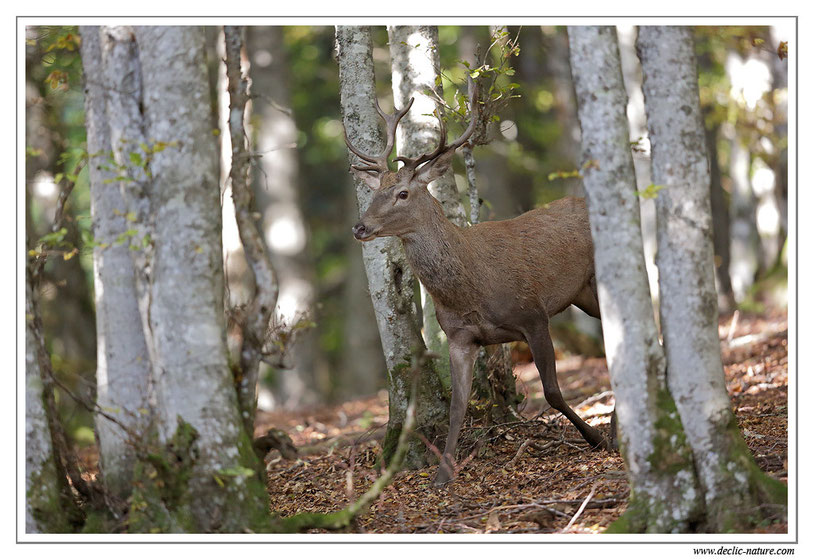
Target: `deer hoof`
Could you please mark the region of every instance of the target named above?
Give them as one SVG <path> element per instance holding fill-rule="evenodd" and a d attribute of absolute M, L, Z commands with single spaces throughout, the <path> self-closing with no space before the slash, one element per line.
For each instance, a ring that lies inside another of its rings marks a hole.
<path fill-rule="evenodd" d="M 440 466 L 439 469 L 433 482 L 433 486 L 437 488 L 442 487 L 449 483 L 452 479 L 451 475 L 447 470 Z"/>

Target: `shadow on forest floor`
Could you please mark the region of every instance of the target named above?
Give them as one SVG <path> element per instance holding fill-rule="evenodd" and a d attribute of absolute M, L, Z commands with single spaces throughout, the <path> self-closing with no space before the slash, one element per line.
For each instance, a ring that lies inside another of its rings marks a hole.
<path fill-rule="evenodd" d="M 536 370 L 531 362 L 515 365 L 519 390 L 528 396 L 520 408 L 525 421 L 487 426 L 469 414 L 458 457 L 472 455 L 454 482 L 439 490 L 431 485 L 437 467 L 399 473 L 367 514 L 359 518 L 353 530 L 365 533 L 594 533 L 602 531 L 625 510 L 629 490 L 622 459 L 616 452 L 590 452 L 571 424 L 560 415 L 547 410 Z M 360 496 L 377 477 L 374 465 L 387 417 L 387 394 L 383 391 L 377 395 L 336 405 L 292 412 L 259 413 L 256 434 L 273 427 L 286 431 L 300 450 L 300 459 L 286 461 L 275 450 L 268 457 L 268 486 L 272 510 L 286 516 L 303 511 L 331 512 L 346 507 L 350 497 Z M 781 310 L 758 314 L 723 315 L 718 321 L 728 389 L 740 428 L 760 468 L 787 483 L 787 427 L 788 401 L 787 312 Z M 557 361 L 562 391 L 574 409 L 591 424 L 607 429 L 613 402 L 605 359 L 568 357 Z M 786 525 L 771 525 L 765 531 L 786 533 Z M 472 453 L 478 440 L 485 443 Z"/>

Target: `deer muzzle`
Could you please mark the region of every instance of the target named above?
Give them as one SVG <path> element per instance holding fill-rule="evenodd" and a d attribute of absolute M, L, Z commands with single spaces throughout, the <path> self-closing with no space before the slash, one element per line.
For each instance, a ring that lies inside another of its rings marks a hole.
<path fill-rule="evenodd" d="M 358 222 L 352 229 L 353 234 L 356 239 L 362 241 L 366 241 L 371 239 L 375 236 L 370 229 L 362 222 Z"/>

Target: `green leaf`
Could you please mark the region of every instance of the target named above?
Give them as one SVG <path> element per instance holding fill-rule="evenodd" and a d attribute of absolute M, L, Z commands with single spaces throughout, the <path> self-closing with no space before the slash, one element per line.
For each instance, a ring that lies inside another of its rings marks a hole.
<path fill-rule="evenodd" d="M 46 244 L 56 244 L 61 243 L 64 239 L 67 233 L 67 229 L 63 227 L 59 230 L 55 232 L 50 233 L 43 236 L 39 239 L 39 243 Z"/>
<path fill-rule="evenodd" d="M 134 165 L 139 166 L 139 167 L 143 165 L 143 159 L 140 153 L 136 152 L 132 152 L 128 155 L 130 160 Z"/>
<path fill-rule="evenodd" d="M 239 465 L 218 470 L 218 474 L 225 476 L 236 477 L 241 476 L 248 477 L 254 475 L 254 470 L 250 468 Z"/>
<path fill-rule="evenodd" d="M 635 195 L 645 199 L 654 199 L 658 196 L 658 192 L 666 187 L 662 185 L 650 184 L 647 188 L 641 191 L 634 191 Z"/>
<path fill-rule="evenodd" d="M 577 177 L 582 177 L 582 176 L 579 170 L 575 170 L 565 171 L 558 170 L 548 174 L 548 180 L 552 181 L 556 179 L 561 179 Z"/>
<path fill-rule="evenodd" d="M 128 239 L 132 237 L 138 233 L 136 229 L 130 229 L 118 235 L 114 243 L 115 245 L 121 245 L 127 241 Z"/>

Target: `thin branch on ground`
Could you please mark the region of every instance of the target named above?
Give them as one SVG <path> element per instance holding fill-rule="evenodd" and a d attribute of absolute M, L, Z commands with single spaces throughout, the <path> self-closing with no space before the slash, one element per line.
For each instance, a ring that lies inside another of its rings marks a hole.
<path fill-rule="evenodd" d="M 588 504 L 595 493 L 597 484 L 595 482 L 591 488 L 590 492 L 580 506 L 577 511 L 563 530 L 563 532 L 568 531 L 583 512 Z"/>

